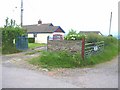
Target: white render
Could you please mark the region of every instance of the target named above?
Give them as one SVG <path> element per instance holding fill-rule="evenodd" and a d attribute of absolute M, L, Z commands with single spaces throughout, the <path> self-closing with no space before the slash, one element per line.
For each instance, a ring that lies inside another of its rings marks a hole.
<path fill-rule="evenodd" d="M 49 36 L 53 37 L 53 35 L 58 34 L 62 35 L 64 38 L 64 33 L 59 32 L 56 32 L 52 33 L 38 33 L 36 37 L 35 38 L 35 43 L 43 43 L 47 44 L 47 37 Z M 28 38 L 34 38 L 34 34 L 28 34 Z"/>
<path fill-rule="evenodd" d="M 34 36 L 34 34 L 28 34 L 28 38 L 33 38 Z"/>
<path fill-rule="evenodd" d="M 37 34 L 37 37 L 35 37 L 35 43 L 47 43 L 47 37 L 53 34 L 51 33 L 52 34 L 48 33 L 45 33 L 41 34 Z"/>

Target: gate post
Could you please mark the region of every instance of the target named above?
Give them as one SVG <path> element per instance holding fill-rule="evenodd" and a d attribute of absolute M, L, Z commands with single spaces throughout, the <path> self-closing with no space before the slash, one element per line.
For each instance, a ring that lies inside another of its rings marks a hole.
<path fill-rule="evenodd" d="M 83 60 L 84 60 L 85 48 L 85 38 L 82 38 L 82 44 L 81 55 Z"/>

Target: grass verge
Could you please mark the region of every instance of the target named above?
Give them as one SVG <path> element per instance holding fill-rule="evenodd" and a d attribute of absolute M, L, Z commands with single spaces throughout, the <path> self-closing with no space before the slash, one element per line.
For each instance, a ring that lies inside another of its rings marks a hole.
<path fill-rule="evenodd" d="M 105 45 L 104 51 L 99 53 L 88 58 L 85 58 L 85 60 L 82 60 L 80 53 L 77 53 L 73 54 L 66 51 L 52 52 L 42 52 L 42 55 L 36 58 L 31 59 L 29 62 L 30 63 L 34 65 L 35 65 L 45 68 L 70 68 L 82 67 L 86 67 L 94 65 L 105 62 L 111 60 L 116 56 L 118 55 L 118 51 L 119 53 L 120 51 L 118 48 L 120 48 L 120 47 L 117 43 L 115 44 L 112 43 L 110 44 L 106 46 Z"/>
<path fill-rule="evenodd" d="M 46 46 L 46 44 L 42 43 L 28 43 L 28 47 L 31 49 L 33 49 L 37 47 L 44 46 Z"/>

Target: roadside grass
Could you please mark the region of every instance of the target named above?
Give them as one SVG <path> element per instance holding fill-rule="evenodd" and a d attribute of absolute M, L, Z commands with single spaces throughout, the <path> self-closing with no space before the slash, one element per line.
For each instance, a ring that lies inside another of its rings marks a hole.
<path fill-rule="evenodd" d="M 44 46 L 46 46 L 46 44 L 42 43 L 28 43 L 28 47 L 31 49 L 33 49 L 37 47 Z"/>
<path fill-rule="evenodd" d="M 64 51 L 56 52 L 44 52 L 46 51 L 42 52 L 42 56 L 40 56 L 36 58 L 31 59 L 29 62 L 30 63 L 34 65 L 40 66 L 44 68 L 73 68 L 80 65 L 77 63 L 77 58 L 76 60 L 75 56 L 81 56 L 79 54 L 73 55 L 68 52 Z M 79 60 L 78 61 L 79 63 Z"/>

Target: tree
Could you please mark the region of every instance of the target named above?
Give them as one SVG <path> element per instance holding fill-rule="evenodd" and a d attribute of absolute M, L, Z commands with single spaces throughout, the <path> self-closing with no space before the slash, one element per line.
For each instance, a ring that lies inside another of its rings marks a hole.
<path fill-rule="evenodd" d="M 71 29 L 68 34 L 69 35 L 77 34 L 75 30 Z"/>
<path fill-rule="evenodd" d="M 14 27 L 16 23 L 16 21 L 12 19 L 11 19 L 9 23 L 9 19 L 8 16 L 5 20 L 6 25 L 5 23 L 4 27 Z"/>

